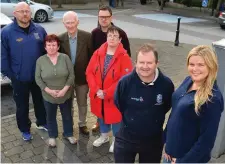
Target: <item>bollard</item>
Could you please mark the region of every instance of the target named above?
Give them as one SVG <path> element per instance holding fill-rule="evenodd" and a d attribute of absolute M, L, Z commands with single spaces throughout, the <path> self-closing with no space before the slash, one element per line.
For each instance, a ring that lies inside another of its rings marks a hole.
<path fill-rule="evenodd" d="M 180 45 L 179 44 L 179 39 L 180 25 L 180 21 L 181 19 L 182 18 L 178 17 L 177 28 L 176 32 L 176 36 L 174 44 L 176 46 Z"/>

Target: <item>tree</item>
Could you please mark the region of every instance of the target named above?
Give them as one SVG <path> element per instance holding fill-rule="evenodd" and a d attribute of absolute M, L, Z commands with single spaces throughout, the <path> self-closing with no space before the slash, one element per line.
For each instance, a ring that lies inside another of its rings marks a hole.
<path fill-rule="evenodd" d="M 220 5 L 221 5 L 223 1 L 222 0 L 218 0 L 217 7 L 216 6 L 216 11 L 217 11 L 214 16 L 217 17 L 218 17 L 219 13 Z"/>
<path fill-rule="evenodd" d="M 160 7 L 160 10 L 163 10 L 164 6 L 165 6 L 166 0 L 158 0 L 158 3 Z"/>

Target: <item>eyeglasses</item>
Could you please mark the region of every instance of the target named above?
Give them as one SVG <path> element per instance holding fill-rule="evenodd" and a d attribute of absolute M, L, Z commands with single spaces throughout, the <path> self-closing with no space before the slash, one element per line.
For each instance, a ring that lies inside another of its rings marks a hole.
<path fill-rule="evenodd" d="M 119 38 L 119 35 L 107 35 L 108 38 L 114 38 L 112 39 L 116 38 L 115 39 Z"/>
<path fill-rule="evenodd" d="M 112 16 L 99 16 L 98 15 L 99 19 L 103 20 L 104 19 L 108 19 Z"/>
<path fill-rule="evenodd" d="M 30 14 L 32 12 L 28 10 L 17 10 L 16 12 L 20 13 L 21 14 Z"/>

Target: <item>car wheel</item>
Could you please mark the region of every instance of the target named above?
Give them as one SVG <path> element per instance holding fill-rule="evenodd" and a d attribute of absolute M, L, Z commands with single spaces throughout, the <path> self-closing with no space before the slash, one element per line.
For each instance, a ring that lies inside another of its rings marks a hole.
<path fill-rule="evenodd" d="M 46 22 L 48 20 L 48 16 L 46 11 L 42 10 L 38 10 L 35 15 L 35 21 L 39 22 L 40 23 Z"/>
<path fill-rule="evenodd" d="M 225 29 L 225 25 L 220 25 L 221 29 Z"/>

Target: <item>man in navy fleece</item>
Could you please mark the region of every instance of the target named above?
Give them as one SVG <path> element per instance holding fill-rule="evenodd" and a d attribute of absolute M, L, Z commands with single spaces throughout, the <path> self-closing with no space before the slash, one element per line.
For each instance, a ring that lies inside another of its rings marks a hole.
<path fill-rule="evenodd" d="M 122 114 L 122 122 L 120 131 L 116 134 L 114 151 L 115 163 L 134 163 L 136 154 L 139 153 L 139 163 L 160 163 L 163 145 L 162 133 L 163 135 L 163 124 L 165 119 L 165 115 L 171 107 L 171 97 L 174 90 L 174 86 L 171 80 L 167 77 L 157 68 L 158 64 L 158 53 L 151 44 L 145 44 L 138 51 L 136 60 L 136 69 L 131 73 L 125 76 L 119 81 L 115 95 L 115 104 Z"/>

